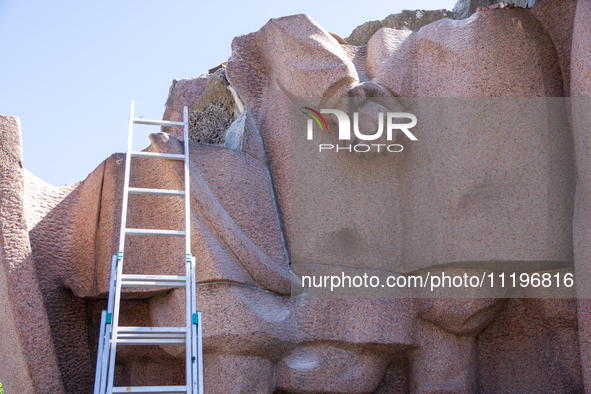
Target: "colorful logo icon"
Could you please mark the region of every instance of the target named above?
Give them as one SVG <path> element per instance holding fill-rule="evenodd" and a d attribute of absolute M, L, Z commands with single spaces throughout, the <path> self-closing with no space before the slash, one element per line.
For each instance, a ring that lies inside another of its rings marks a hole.
<path fill-rule="evenodd" d="M 324 129 L 320 121 L 321 119 L 328 131 L 328 127 L 326 122 L 323 116 L 318 112 L 308 107 L 303 108 L 310 111 L 314 113 L 304 112 L 304 113 L 309 116 L 317 122 L 321 129 L 321 130 L 325 130 Z"/>

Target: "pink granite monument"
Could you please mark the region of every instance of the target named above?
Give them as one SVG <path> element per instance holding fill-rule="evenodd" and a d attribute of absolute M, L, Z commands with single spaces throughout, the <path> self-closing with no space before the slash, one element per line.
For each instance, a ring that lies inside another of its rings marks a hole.
<path fill-rule="evenodd" d="M 580 295 L 590 274 L 591 166 L 589 147 L 591 80 L 591 0 L 539 0 L 532 10 L 516 8 L 485 9 L 463 20 L 440 19 L 415 31 L 380 28 L 363 47 L 340 42 L 305 14 L 272 19 L 257 32 L 234 38 L 228 64 L 206 77 L 174 81 L 163 119 L 181 121 L 183 105 L 189 106 L 191 127 L 190 148 L 192 251 L 197 261 L 197 302 L 203 312 L 204 390 L 208 393 L 591 393 L 591 302 L 585 298 L 479 298 L 457 299 L 360 298 L 342 299 L 291 297 L 290 254 L 294 237 L 292 225 L 291 99 L 295 97 L 361 98 L 368 112 L 378 110 L 376 97 L 444 98 L 499 97 L 572 97 L 572 126 L 542 133 L 533 123 L 517 137 L 503 134 L 478 145 L 460 144 L 454 155 L 439 155 L 435 149 L 444 137 L 466 142 L 475 130 L 460 127 L 447 137 L 424 136 L 387 175 L 400 180 L 384 187 L 401 221 L 387 226 L 392 237 L 401 240 L 392 258 L 408 273 L 469 261 L 475 265 L 492 262 L 553 264 L 561 272 L 575 272 Z M 92 393 L 100 316 L 107 302 L 111 257 L 117 250 L 125 155 L 117 153 L 106 159 L 82 182 L 60 188 L 49 185 L 23 169 L 20 123 L 16 117 L 0 116 L 0 142 L 0 379 L 6 393 Z M 116 385 L 176 385 L 184 381 L 184 351 L 173 346 L 120 347 L 117 353 Z M 120 324 L 139 326 L 183 326 L 185 292 L 181 290 L 124 289 Z M 178 275 L 185 265 L 170 252 L 184 248 L 181 241 L 137 237 L 126 244 L 126 272 Z M 174 229 L 183 219 L 182 201 L 160 196 L 132 196 L 128 227 Z M 179 163 L 134 159 L 131 187 L 180 189 L 182 170 Z M 152 135 L 148 151 L 182 153 L 181 135 L 167 129 Z M 546 121 L 547 113 L 539 112 L 535 119 Z"/>

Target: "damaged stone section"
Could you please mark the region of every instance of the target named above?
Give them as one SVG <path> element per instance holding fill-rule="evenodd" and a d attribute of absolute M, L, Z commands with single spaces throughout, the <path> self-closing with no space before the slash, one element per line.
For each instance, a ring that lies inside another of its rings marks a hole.
<path fill-rule="evenodd" d="M 453 9 L 454 19 L 463 19 L 467 18 L 476 12 L 477 9 L 482 8 L 486 8 L 499 2 L 495 0 L 458 0 Z"/>
<path fill-rule="evenodd" d="M 536 1 L 537 0 L 508 0 L 499 2 L 498 0 L 458 0 L 452 11 L 454 19 L 464 19 L 469 17 L 476 12 L 482 9 L 491 8 L 489 9 L 504 8 L 532 8 Z"/>
<path fill-rule="evenodd" d="M 209 78 L 206 88 L 202 95 L 196 100 L 189 112 L 189 140 L 194 142 L 217 145 L 223 145 L 225 141 L 226 132 L 230 126 L 243 112 L 243 107 L 238 96 L 233 94 L 229 83 L 225 74 L 225 68 L 223 67 L 215 71 Z"/>
<path fill-rule="evenodd" d="M 444 9 L 426 11 L 422 10 L 404 10 L 397 14 L 392 14 L 381 21 L 373 21 L 367 22 L 354 29 L 350 36 L 345 39 L 350 45 L 361 46 L 366 45 L 373 34 L 383 27 L 391 28 L 401 30 L 407 30 L 418 31 L 421 27 L 441 19 L 454 16 L 452 12 Z"/>
<path fill-rule="evenodd" d="M 489 8 L 531 8 L 536 2 L 536 0 L 508 0 L 501 2 L 497 0 L 458 0 L 455 5 L 452 11 L 444 9 L 424 11 L 426 10 L 405 10 L 396 14 L 392 14 L 380 21 L 369 21 L 355 28 L 351 35 L 344 40 L 350 45 L 359 46 L 367 45 L 371 37 L 380 29 L 384 27 L 400 30 L 406 30 L 417 31 L 422 27 L 444 18 L 449 18 L 458 20 L 468 18 L 480 9 Z"/>
<path fill-rule="evenodd" d="M 225 65 L 223 64 L 211 70 L 209 75 L 197 78 L 175 79 L 171 87 L 167 101 L 163 119 L 183 122 L 183 106 L 189 106 L 189 140 L 195 142 L 214 145 L 224 145 L 226 132 L 230 126 L 245 110 L 242 101 L 229 83 L 225 75 Z M 183 141 L 183 131 L 179 128 L 163 127 L 162 131 L 171 135 L 178 139 Z"/>
<path fill-rule="evenodd" d="M 260 132 L 250 111 L 245 111 L 231 124 L 226 133 L 224 146 L 227 148 L 242 152 L 262 162 L 266 162 L 266 156 L 263 141 L 261 137 Z"/>
<path fill-rule="evenodd" d="M 175 79 L 170 89 L 163 120 L 183 121 L 183 106 L 189 106 L 189 141 L 212 145 L 217 145 L 247 154 L 262 162 L 266 162 L 264 145 L 258 128 L 251 113 L 247 111 L 243 102 L 239 95 L 226 78 L 225 62 L 219 66 L 211 69 L 209 75 L 204 75 L 197 78 Z M 180 141 L 184 139 L 182 128 L 172 127 L 163 127 L 162 131 L 174 137 Z"/>
<path fill-rule="evenodd" d="M 192 107 L 199 96 L 205 91 L 208 80 L 204 75 L 200 77 L 192 78 L 174 79 L 170 88 L 168 97 L 165 106 L 165 110 L 162 119 L 167 120 L 181 122 L 183 121 L 183 112 L 184 106 Z M 178 139 L 183 140 L 183 133 L 182 129 L 174 127 L 162 127 L 162 132 L 168 133 Z"/>

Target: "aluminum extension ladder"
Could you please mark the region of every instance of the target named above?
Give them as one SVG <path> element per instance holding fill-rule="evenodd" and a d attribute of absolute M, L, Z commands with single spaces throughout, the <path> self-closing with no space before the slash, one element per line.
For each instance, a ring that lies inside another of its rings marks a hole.
<path fill-rule="evenodd" d="M 96 373 L 95 378 L 94 394 L 131 393 L 172 393 L 203 394 L 202 332 L 201 312 L 196 311 L 195 280 L 195 259 L 191 254 L 190 231 L 190 189 L 189 184 L 188 109 L 184 107 L 184 121 L 180 122 L 149 120 L 134 118 L 134 102 L 131 101 L 127 149 L 126 156 L 119 250 L 112 260 L 110 286 L 108 301 L 108 309 L 102 311 Z M 153 386 L 113 387 L 116 351 L 118 345 L 186 345 L 186 384 L 182 386 Z M 126 327 L 118 326 L 122 287 L 184 288 L 186 295 L 186 325 L 182 327 Z M 185 238 L 186 267 L 185 276 L 123 274 L 125 236 L 134 235 L 172 236 Z M 126 220 L 129 194 L 176 196 L 185 196 L 185 231 L 147 229 L 132 229 L 126 227 Z M 184 190 L 174 190 L 135 188 L 129 188 L 131 160 L 135 157 L 174 160 L 184 160 Z M 132 151 L 133 124 L 178 127 L 184 127 L 184 154 L 175 154 Z"/>

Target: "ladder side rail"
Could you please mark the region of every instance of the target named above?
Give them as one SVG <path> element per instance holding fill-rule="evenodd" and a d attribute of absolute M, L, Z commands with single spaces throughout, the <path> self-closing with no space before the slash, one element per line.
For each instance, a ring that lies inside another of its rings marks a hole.
<path fill-rule="evenodd" d="M 190 235 L 190 212 L 189 159 L 189 153 L 188 112 L 188 107 L 184 106 L 183 111 L 184 133 L 184 179 L 185 201 L 184 206 L 185 210 L 185 253 L 186 258 L 185 265 L 186 271 L 185 275 L 186 283 L 185 290 L 186 300 L 185 304 L 186 320 L 186 385 L 188 393 L 194 393 L 191 389 L 193 383 L 192 366 L 192 344 L 194 341 L 192 326 L 192 320 L 191 307 L 193 303 L 191 300 L 192 295 L 191 288 L 191 250 L 190 246 L 191 242 Z"/>
<path fill-rule="evenodd" d="M 126 155 L 125 171 L 123 196 L 119 248 L 117 258 L 117 270 L 115 287 L 116 287 L 114 298 L 114 305 L 112 317 L 111 341 L 108 373 L 107 386 L 107 394 L 113 394 L 113 386 L 117 340 L 117 332 L 120 306 L 121 284 L 122 268 L 124 260 L 124 254 L 125 234 L 128 198 L 128 194 L 131 163 L 132 140 L 133 130 L 134 108 L 134 101 L 132 100 L 130 106 L 130 111 L 128 135 L 128 141 Z"/>
<path fill-rule="evenodd" d="M 118 252 L 124 253 L 125 235 L 126 222 L 128 203 L 128 194 L 130 176 L 131 160 L 132 142 L 133 128 L 134 106 L 134 102 L 132 99 L 130 106 L 130 113 L 128 135 L 128 139 L 125 165 L 124 186 L 122 204 L 121 226 L 119 242 L 119 247 Z"/>
<path fill-rule="evenodd" d="M 200 380 L 198 376 L 198 366 L 200 362 L 199 359 L 197 349 L 197 323 L 193 320 L 191 331 L 193 338 L 191 345 L 192 357 L 192 361 L 191 365 L 193 382 L 192 392 L 195 394 L 201 394 L 198 387 Z M 193 319 L 195 319 L 196 313 L 196 298 L 195 261 L 196 259 L 193 255 L 191 258 L 191 284 L 190 288 L 191 296 L 191 315 Z"/>
<path fill-rule="evenodd" d="M 203 360 L 202 337 L 202 312 L 198 310 L 197 314 L 198 318 L 197 337 L 197 348 L 198 370 L 198 382 L 199 386 L 198 393 L 203 394 L 204 393 Z"/>
<path fill-rule="evenodd" d="M 112 260 L 110 278 L 108 302 L 107 309 L 107 313 L 112 313 L 113 311 L 114 293 L 114 287 L 116 278 L 116 274 L 117 262 L 118 257 L 115 253 L 113 256 L 112 254 Z"/>
<path fill-rule="evenodd" d="M 191 309 L 191 297 L 190 284 L 189 282 L 191 277 L 190 272 L 190 257 L 186 256 L 185 268 L 186 270 L 186 277 L 185 296 L 186 294 L 185 307 L 186 341 L 185 345 L 186 357 L 186 386 L 188 390 L 192 387 L 192 381 L 193 379 L 191 366 L 192 354 L 192 346 L 193 339 L 191 326 L 192 324 L 192 318 L 190 313 Z M 187 392 L 192 394 L 192 391 Z"/>
<path fill-rule="evenodd" d="M 189 138 L 188 115 L 188 107 L 184 106 L 183 114 L 184 122 L 184 153 L 185 157 L 184 162 L 184 174 L 185 206 L 185 253 L 187 256 L 191 255 L 191 238 L 190 207 L 191 196 L 190 191 L 190 174 L 189 170 L 190 166 L 189 157 Z"/>
<path fill-rule="evenodd" d="M 121 282 L 122 268 L 124 259 L 123 254 L 119 252 L 117 259 L 117 269 L 115 285 L 114 306 L 113 308 L 112 321 L 110 355 L 109 362 L 107 388 L 107 394 L 113 394 L 113 385 L 116 353 L 117 341 L 117 335 L 119 315 L 121 294 Z"/>
<path fill-rule="evenodd" d="M 109 291 L 107 310 L 107 314 L 111 316 L 110 322 L 106 322 L 105 337 L 105 345 L 103 351 L 102 364 L 101 368 L 100 393 L 105 394 L 107 380 L 110 349 L 111 344 L 110 342 L 112 335 L 111 329 L 112 327 L 112 318 L 115 287 L 115 279 L 117 263 L 117 255 L 113 255 L 110 274 Z"/>
<path fill-rule="evenodd" d="M 95 375 L 94 386 L 94 394 L 100 394 L 100 385 L 102 368 L 103 360 L 103 352 L 105 344 L 105 335 L 106 317 L 107 313 L 106 310 L 102 310 L 101 313 L 100 327 L 99 336 L 99 344 L 97 352 L 97 358 Z"/>

